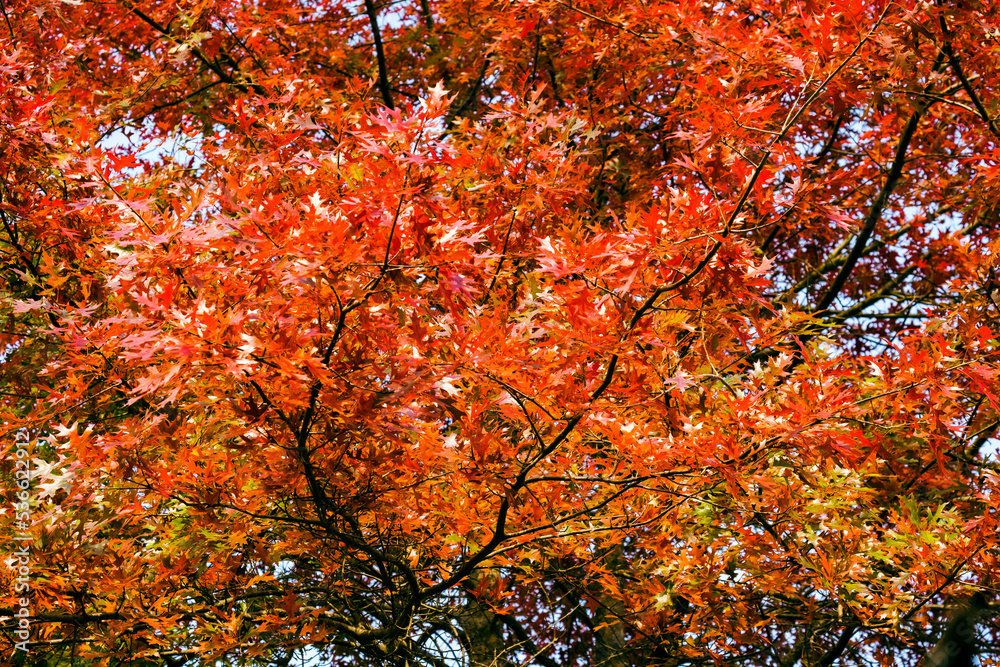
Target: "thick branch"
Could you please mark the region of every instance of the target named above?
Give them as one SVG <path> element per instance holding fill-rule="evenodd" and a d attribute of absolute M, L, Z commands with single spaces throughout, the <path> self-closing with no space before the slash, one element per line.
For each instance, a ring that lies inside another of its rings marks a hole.
<path fill-rule="evenodd" d="M 391 95 L 391 91 L 388 78 L 388 74 L 383 44 L 377 20 L 377 12 L 372 0 L 365 0 L 365 6 L 372 30 L 378 69 L 378 83 L 383 102 L 388 108 L 393 109 L 395 108 Z"/>
<path fill-rule="evenodd" d="M 824 296 L 815 308 L 816 312 L 825 311 L 831 306 L 846 284 L 859 259 L 863 256 L 868 241 L 881 218 L 882 213 L 901 177 L 906 154 L 924 109 L 918 107 L 908 120 L 896 148 L 894 159 L 884 185 L 866 215 L 853 247 L 836 277 Z"/>
<path fill-rule="evenodd" d="M 856 632 L 856 628 L 848 627 L 843 631 L 835 645 L 827 651 L 816 664 L 819 667 L 830 667 L 842 655 L 849 645 L 849 642 Z"/>
<path fill-rule="evenodd" d="M 929 107 L 918 105 L 904 127 L 896 148 L 894 158 L 882 189 L 872 204 L 862 223 L 860 232 L 851 251 L 827 292 L 817 305 L 814 312 L 821 312 L 829 309 L 845 286 L 858 261 L 864 254 L 868 241 L 882 217 L 882 213 L 902 175 L 908 149 L 920 120 Z M 932 68 L 932 72 L 937 72 L 943 63 L 943 57 L 939 56 Z M 928 87 L 924 92 L 930 92 Z"/>
<path fill-rule="evenodd" d="M 946 37 L 943 47 L 943 51 L 947 56 L 951 67 L 956 76 L 961 82 L 964 89 L 981 117 L 986 123 L 991 133 L 1000 140 L 1000 131 L 986 110 L 974 88 L 962 69 L 960 61 L 955 53 L 950 40 L 950 33 L 943 14 L 940 19 L 942 31 Z"/>

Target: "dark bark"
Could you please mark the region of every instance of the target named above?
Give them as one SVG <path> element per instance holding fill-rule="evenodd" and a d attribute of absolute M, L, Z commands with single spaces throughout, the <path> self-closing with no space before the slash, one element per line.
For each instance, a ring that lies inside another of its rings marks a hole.
<path fill-rule="evenodd" d="M 380 31 L 377 20 L 377 11 L 372 0 L 365 0 L 365 6 L 367 15 L 369 19 L 373 35 L 373 40 L 375 48 L 378 71 L 378 84 L 382 99 L 385 106 L 391 109 L 395 108 L 392 98 L 389 84 L 387 67 L 383 44 Z"/>
<path fill-rule="evenodd" d="M 594 614 L 594 633 L 596 641 L 594 652 L 594 664 L 598 667 L 628 667 L 629 663 L 625 653 L 625 627 L 622 620 L 626 612 L 625 606 L 619 598 L 595 587 L 598 606 Z M 617 546 L 603 558 L 605 567 L 612 572 L 619 572 L 624 566 L 621 547 Z"/>
<path fill-rule="evenodd" d="M 469 667 L 503 667 L 511 663 L 505 658 L 505 643 L 502 623 L 498 615 L 491 610 L 487 602 L 481 599 L 475 590 L 486 575 L 477 571 L 466 581 L 467 602 L 458 616 L 458 621 L 463 631 Z"/>
<path fill-rule="evenodd" d="M 955 611 L 939 642 L 922 663 L 922 667 L 972 667 L 977 651 L 976 625 L 983 611 L 988 608 L 988 603 L 981 592 L 977 592 L 963 605 Z"/>

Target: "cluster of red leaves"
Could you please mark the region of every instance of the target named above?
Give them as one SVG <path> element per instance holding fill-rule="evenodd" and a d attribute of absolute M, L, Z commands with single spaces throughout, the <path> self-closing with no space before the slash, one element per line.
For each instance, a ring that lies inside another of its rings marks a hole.
<path fill-rule="evenodd" d="M 999 367 L 993 252 L 998 249 L 1000 30 L 986 3 L 851 2 L 427 2 L 117 2 L 4 0 L 0 39 L 0 258 L 3 263 L 0 412 L 9 452 L 2 469 L 11 501 L 0 518 L 3 533 L 32 535 L 31 641 L 19 648 L 8 617 L 1 655 L 23 663 L 25 647 L 52 664 L 285 664 L 299 658 L 368 665 L 894 664 L 926 649 L 953 595 L 997 587 Z M 30 438 L 36 474 L 30 526 L 15 522 L 14 434 Z"/>

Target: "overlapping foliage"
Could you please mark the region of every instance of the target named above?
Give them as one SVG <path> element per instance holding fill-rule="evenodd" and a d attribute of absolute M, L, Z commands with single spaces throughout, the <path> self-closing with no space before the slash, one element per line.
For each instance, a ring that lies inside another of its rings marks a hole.
<path fill-rule="evenodd" d="M 31 652 L 18 651 L 8 621 L 2 660 L 19 664 L 196 665 L 224 664 L 477 665 L 909 665 L 934 642 L 956 596 L 997 590 L 998 289 L 992 256 L 998 248 L 1000 26 L 989 2 L 490 2 L 176 1 L 4 0 L 0 42 L 0 254 L 3 264 L 1 411 L 6 444 L 19 432 L 33 441 Z M 9 506 L 0 520 L 6 535 L 18 530 Z M 996 619 L 987 612 L 980 632 L 996 633 Z M 13 503 L 13 461 L 3 465 Z"/>

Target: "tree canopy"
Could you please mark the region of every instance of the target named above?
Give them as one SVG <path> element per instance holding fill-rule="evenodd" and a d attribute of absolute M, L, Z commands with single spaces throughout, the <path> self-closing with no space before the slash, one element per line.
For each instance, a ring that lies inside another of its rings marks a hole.
<path fill-rule="evenodd" d="M 1000 380 L 1000 205 L 1000 22 L 992 2 L 844 0 L 598 2 L 594 0 L 152 0 L 3 0 L 0 24 L 0 419 L 5 451 L 0 662 L 18 665 L 329 665 L 431 667 L 913 665 L 937 643 L 961 601 L 975 595 L 981 666 L 1000 664 L 997 621 Z"/>

